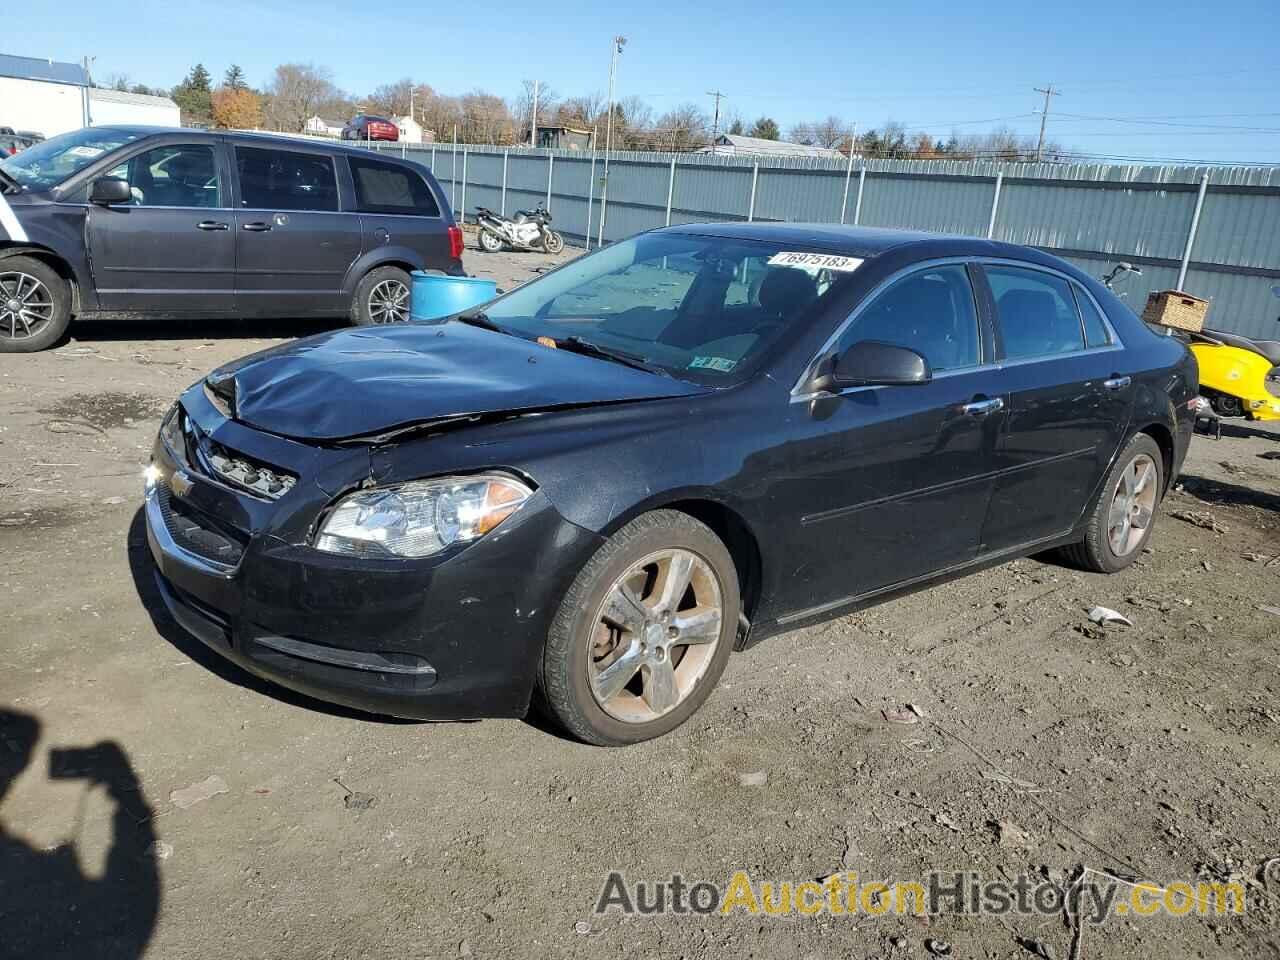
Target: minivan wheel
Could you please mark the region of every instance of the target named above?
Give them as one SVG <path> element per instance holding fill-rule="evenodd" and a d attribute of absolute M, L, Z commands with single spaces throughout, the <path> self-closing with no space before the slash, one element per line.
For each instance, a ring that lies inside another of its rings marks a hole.
<path fill-rule="evenodd" d="M 498 236 L 487 230 L 481 230 L 479 234 L 479 245 L 484 252 L 495 253 L 501 251 L 504 242 Z"/>
<path fill-rule="evenodd" d="M 357 286 L 351 308 L 351 322 L 356 325 L 377 325 L 404 322 L 410 318 L 410 278 L 407 272 L 398 267 L 387 266 L 374 269 L 363 277 Z"/>
<path fill-rule="evenodd" d="M 1092 508 L 1083 541 L 1063 548 L 1062 553 L 1073 564 L 1087 570 L 1104 573 L 1115 573 L 1128 567 L 1140 556 L 1152 533 L 1156 511 L 1163 493 L 1163 455 L 1155 441 L 1146 433 L 1138 433 L 1128 442 L 1109 474 Z"/>
<path fill-rule="evenodd" d="M 68 283 L 45 263 L 37 259 L 23 256 L 0 258 L 0 352 L 10 353 L 39 351 L 50 347 L 62 338 L 70 321 L 71 292 Z"/>
<path fill-rule="evenodd" d="M 660 736 L 678 727 L 700 707 L 715 686 L 731 653 L 739 619 L 740 599 L 737 570 L 725 546 L 708 527 L 682 512 L 659 510 L 637 517 L 611 537 L 582 568 L 564 597 L 549 632 L 537 685 L 543 707 L 573 735 L 592 744 L 611 746 L 627 745 Z"/>

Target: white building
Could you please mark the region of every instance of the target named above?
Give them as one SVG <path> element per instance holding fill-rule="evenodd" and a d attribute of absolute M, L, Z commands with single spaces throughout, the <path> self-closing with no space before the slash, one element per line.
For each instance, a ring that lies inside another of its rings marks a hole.
<path fill-rule="evenodd" d="M 407 115 L 395 118 L 399 133 L 400 141 L 408 143 L 423 143 L 423 130 L 421 126 L 413 117 Z"/>
<path fill-rule="evenodd" d="M 91 126 L 120 125 L 143 125 L 177 127 L 182 124 L 179 106 L 171 98 L 138 94 L 108 89 L 91 88 L 89 92 Z"/>
<path fill-rule="evenodd" d="M 772 140 L 732 134 L 722 134 L 716 140 L 714 146 L 699 148 L 698 153 L 712 153 L 723 156 L 802 157 L 832 159 L 843 159 L 846 155 L 837 150 L 814 145 L 793 143 L 779 140 Z"/>
<path fill-rule="evenodd" d="M 90 110 L 88 74 L 81 65 L 0 54 L 0 125 L 20 131 L 33 131 L 49 137 L 89 125 Z"/>
<path fill-rule="evenodd" d="M 344 125 L 342 122 L 323 118 L 316 114 L 307 120 L 304 127 L 304 132 L 313 135 L 339 137 Z"/>

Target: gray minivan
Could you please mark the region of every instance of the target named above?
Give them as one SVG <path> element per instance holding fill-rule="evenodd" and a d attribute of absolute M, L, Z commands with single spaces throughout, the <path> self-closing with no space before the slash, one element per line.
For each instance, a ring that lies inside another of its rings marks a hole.
<path fill-rule="evenodd" d="M 407 320 L 410 270 L 462 275 L 462 236 L 442 189 L 425 165 L 360 149 L 295 138 L 229 132 L 120 126 L 86 128 L 48 140 L 0 162 L 0 352 L 34 352 L 58 342 L 73 317 L 200 316 L 348 317 L 357 325 Z"/>

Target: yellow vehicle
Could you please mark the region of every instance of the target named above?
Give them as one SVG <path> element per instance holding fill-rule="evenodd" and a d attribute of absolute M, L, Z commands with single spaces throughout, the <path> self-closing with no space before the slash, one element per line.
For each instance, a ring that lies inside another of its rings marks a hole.
<path fill-rule="evenodd" d="M 1190 348 L 1198 361 L 1200 380 L 1200 392 L 1209 402 L 1214 412 L 1221 417 L 1244 417 L 1250 420 L 1280 420 L 1280 340 L 1255 340 L 1235 334 L 1206 329 L 1199 333 L 1189 334 Z"/>

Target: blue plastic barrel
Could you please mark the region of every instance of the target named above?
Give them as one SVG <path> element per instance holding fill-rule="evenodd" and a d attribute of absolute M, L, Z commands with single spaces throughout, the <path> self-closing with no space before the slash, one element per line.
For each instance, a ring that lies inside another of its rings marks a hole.
<path fill-rule="evenodd" d="M 413 271 L 411 279 L 410 320 L 423 321 L 442 318 L 487 303 L 497 297 L 496 281 L 490 279 L 432 274 L 421 271 Z"/>

